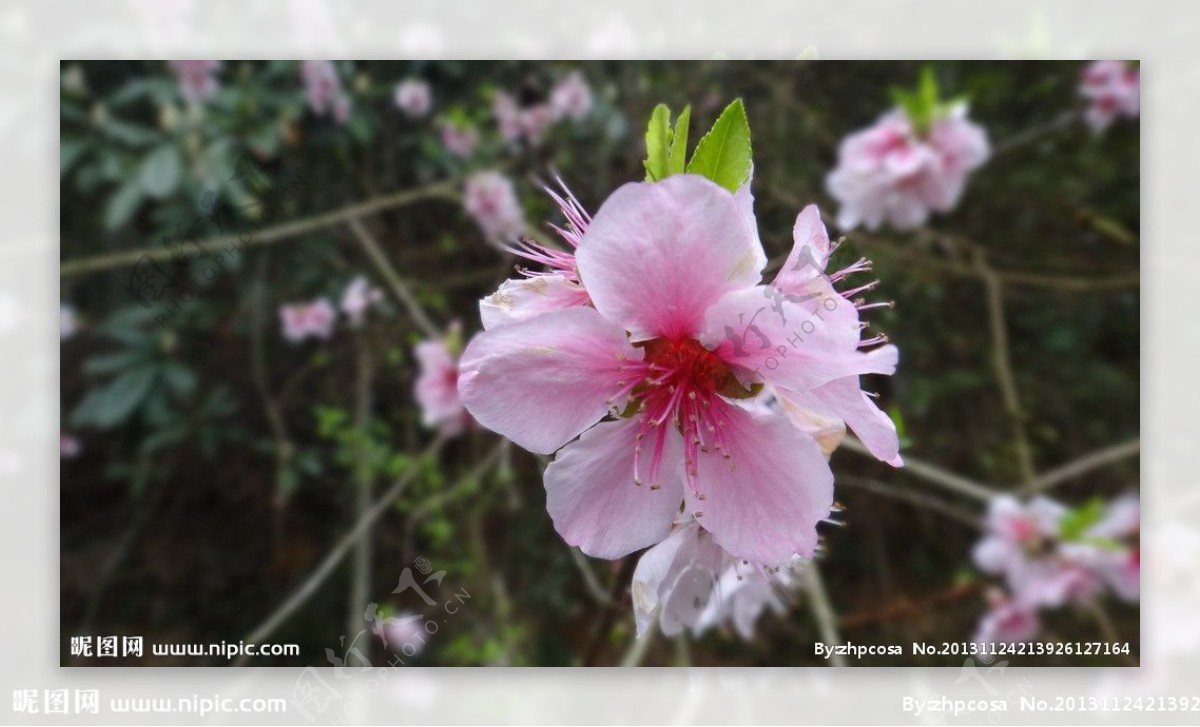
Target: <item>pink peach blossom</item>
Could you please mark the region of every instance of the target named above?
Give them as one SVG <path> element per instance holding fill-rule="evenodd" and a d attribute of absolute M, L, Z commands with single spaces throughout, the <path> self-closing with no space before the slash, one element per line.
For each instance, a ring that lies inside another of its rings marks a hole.
<path fill-rule="evenodd" d="M 517 103 L 516 99 L 506 92 L 498 91 L 493 98 L 492 110 L 498 126 L 501 137 L 511 145 L 518 143 L 524 131 L 520 107 Z"/>
<path fill-rule="evenodd" d="M 688 629 L 695 637 L 712 628 L 731 623 L 742 638 L 751 639 L 757 619 L 767 608 L 779 614 L 784 610 L 783 594 L 795 586 L 794 569 L 803 567 L 803 559 L 796 556 L 787 568 L 772 570 L 736 559 L 715 544 L 710 535 L 693 521 L 679 526 L 664 540 L 646 551 L 639 560 L 633 576 L 632 595 L 638 636 L 644 636 L 656 619 L 663 634 L 671 637 Z"/>
<path fill-rule="evenodd" d="M 384 639 L 389 649 L 412 657 L 423 651 L 427 637 L 424 626 L 424 618 L 420 615 L 405 611 L 384 619 L 381 626 Z"/>
<path fill-rule="evenodd" d="M 220 88 L 215 76 L 221 67 L 221 62 L 216 60 L 178 60 L 167 63 L 178 79 L 181 96 L 188 102 L 198 104 L 213 98 Z"/>
<path fill-rule="evenodd" d="M 336 319 L 336 311 L 327 298 L 320 298 L 310 302 L 288 304 L 281 307 L 279 311 L 284 337 L 293 342 L 301 342 L 308 338 L 328 339 L 332 334 Z"/>
<path fill-rule="evenodd" d="M 60 304 L 60 340 L 65 340 L 72 337 L 77 333 L 81 326 L 78 315 L 73 307 L 67 304 Z"/>
<path fill-rule="evenodd" d="M 414 351 L 418 365 L 419 373 L 414 386 L 414 393 L 422 413 L 422 422 L 425 426 L 437 428 L 444 436 L 454 436 L 462 432 L 470 421 L 470 416 L 464 408 L 458 392 L 458 380 L 460 375 L 456 340 L 460 340 L 457 329 L 452 329 L 448 335 L 440 339 L 426 340 L 417 344 Z"/>
<path fill-rule="evenodd" d="M 1063 506 L 1044 497 L 1037 497 L 1024 504 L 1009 496 L 1000 496 L 990 502 L 986 523 L 986 535 L 976 546 L 973 554 L 977 565 L 986 572 L 1003 576 L 1016 600 L 1035 607 L 1059 607 L 1070 604 L 1087 604 L 1109 589 L 1125 600 L 1137 600 L 1140 577 L 1140 561 L 1136 549 L 1123 542 L 1137 532 L 1138 508 L 1135 497 L 1127 496 L 1111 503 L 1101 519 L 1076 536 L 1067 537 L 1062 530 L 1062 524 L 1069 511 Z"/>
<path fill-rule="evenodd" d="M 1140 73 L 1138 68 L 1120 61 L 1108 60 L 1099 60 L 1088 65 L 1081 74 L 1079 92 L 1088 104 L 1084 114 L 1085 121 L 1095 133 L 1102 133 L 1119 117 L 1136 118 L 1140 115 Z"/>
<path fill-rule="evenodd" d="M 442 144 L 451 154 L 464 159 L 473 156 L 479 143 L 479 136 L 477 131 L 472 127 L 447 120 L 442 120 L 439 124 L 439 133 Z"/>
<path fill-rule="evenodd" d="M 415 119 L 423 117 L 429 113 L 432 107 L 432 93 L 428 82 L 416 79 L 407 79 L 396 85 L 394 92 L 394 104 L 409 118 Z"/>
<path fill-rule="evenodd" d="M 551 92 L 549 103 L 556 119 L 569 118 L 575 121 L 581 121 L 591 110 L 593 101 L 590 87 L 580 71 L 576 70 L 566 75 L 556 83 Z"/>
<path fill-rule="evenodd" d="M 759 241 L 748 189 L 735 195 L 701 176 L 682 174 L 654 183 L 628 183 L 612 194 L 587 225 L 574 257 L 592 305 L 555 309 L 482 332 L 471 341 L 462 357 L 459 390 L 467 409 L 482 424 L 536 453 L 561 451 L 545 473 L 548 509 L 561 536 L 590 555 L 612 559 L 661 541 L 669 533 L 683 503 L 718 546 L 737 558 L 773 567 L 814 553 L 817 523 L 828 517 L 832 503 L 832 475 L 820 446 L 785 417 L 748 409 L 742 402 L 763 387 L 781 396 L 803 397 L 829 383 L 870 373 L 892 374 L 899 354 L 892 345 L 865 352 L 856 313 L 832 313 L 849 304 L 840 295 L 806 299 L 759 283 L 766 258 Z"/>
<path fill-rule="evenodd" d="M 544 141 L 547 133 L 557 120 L 554 110 L 547 104 L 536 104 L 523 108 L 520 113 L 520 123 L 523 136 L 530 147 L 539 147 Z"/>
<path fill-rule="evenodd" d="M 382 293 L 378 288 L 372 287 L 365 277 L 360 275 L 354 278 L 347 286 L 343 294 L 340 305 L 342 311 L 349 319 L 352 327 L 357 327 L 361 325 L 369 309 L 382 300 Z"/>
<path fill-rule="evenodd" d="M 335 66 L 330 60 L 306 60 L 301 62 L 301 75 L 305 83 L 308 105 L 315 116 L 331 115 L 338 123 L 344 123 L 349 119 L 350 101 L 343 88 Z"/>
<path fill-rule="evenodd" d="M 73 459 L 77 457 L 82 453 L 83 447 L 82 442 L 75 436 L 66 432 L 60 432 L 60 459 Z"/>
<path fill-rule="evenodd" d="M 986 133 L 967 119 L 965 104 L 958 104 L 936 118 L 925 135 L 919 135 L 904 112 L 898 109 L 885 114 L 873 127 L 851 134 L 840 144 L 837 167 L 827 177 L 828 190 L 841 204 L 838 215 L 838 226 L 849 230 L 861 224 L 873 230 L 887 223 L 898 229 L 909 229 L 924 223 L 931 212 L 948 212 L 958 203 L 970 173 L 984 163 L 990 154 Z"/>
<path fill-rule="evenodd" d="M 478 171 L 466 180 L 464 192 L 464 207 L 480 226 L 488 240 L 494 243 L 501 243 L 516 239 L 525 229 L 524 215 L 512 181 L 504 175 L 495 171 Z"/>
<path fill-rule="evenodd" d="M 1036 609 L 1018 600 L 1003 596 L 998 596 L 992 599 L 992 604 L 981 620 L 971 642 L 981 644 L 1009 644 L 1033 640 L 1042 629 Z"/>

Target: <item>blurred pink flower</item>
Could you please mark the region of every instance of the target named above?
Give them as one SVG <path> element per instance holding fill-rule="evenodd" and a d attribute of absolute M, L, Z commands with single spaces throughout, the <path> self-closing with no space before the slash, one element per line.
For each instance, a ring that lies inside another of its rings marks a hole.
<path fill-rule="evenodd" d="M 475 153 L 479 140 L 478 132 L 470 126 L 461 126 L 457 123 L 448 120 L 444 120 L 439 123 L 440 138 L 443 145 L 449 152 L 461 158 L 469 158 Z"/>
<path fill-rule="evenodd" d="M 1119 117 L 1136 118 L 1140 115 L 1140 70 L 1136 67 L 1116 60 L 1099 60 L 1088 65 L 1081 74 L 1079 92 L 1089 104 L 1083 117 L 1096 134 L 1103 132 Z"/>
<path fill-rule="evenodd" d="M 550 105 L 557 119 L 569 118 L 575 121 L 581 121 L 591 111 L 593 101 L 590 87 L 580 71 L 576 70 L 569 73 L 561 79 L 553 88 L 550 95 Z"/>
<path fill-rule="evenodd" d="M 344 123 L 349 119 L 350 101 L 343 88 L 334 63 L 327 60 L 306 60 L 301 62 L 301 74 L 306 87 L 307 100 L 311 111 L 317 116 L 331 115 L 338 123 Z"/>
<path fill-rule="evenodd" d="M 382 293 L 378 288 L 372 287 L 365 277 L 360 275 L 354 278 L 348 285 L 343 294 L 340 305 L 342 311 L 349 319 L 352 327 L 357 327 L 361 325 L 369 309 L 382 300 Z"/>
<path fill-rule="evenodd" d="M 170 67 L 177 77 L 182 97 L 189 103 L 201 103 L 210 99 L 216 94 L 219 88 L 215 75 L 222 65 L 220 61 L 214 60 L 178 60 L 169 62 Z"/>
<path fill-rule="evenodd" d="M 992 599 L 992 604 L 981 620 L 971 642 L 981 644 L 1008 644 L 1032 640 L 1039 633 L 1041 626 L 1036 609 L 1018 600 L 1003 596 L 998 596 Z"/>
<path fill-rule="evenodd" d="M 933 121 L 927 134 L 919 135 L 904 112 L 897 109 L 885 114 L 873 127 L 850 134 L 839 146 L 837 167 L 827 176 L 827 186 L 832 196 L 839 201 L 838 227 L 850 229 L 862 224 L 873 231 L 885 222 L 898 229 L 909 229 L 924 223 L 931 212 L 948 212 L 956 205 L 964 190 L 969 173 L 984 163 L 990 154 L 986 132 L 966 118 L 966 106 L 960 102 Z"/>
<path fill-rule="evenodd" d="M 415 397 L 422 411 L 422 422 L 425 426 L 438 428 L 444 436 L 454 436 L 462 432 L 470 422 L 470 416 L 464 408 L 459 396 L 458 387 L 459 373 L 458 350 L 460 333 L 454 327 L 445 338 L 421 341 L 414 349 L 419 371 L 414 390 Z"/>
<path fill-rule="evenodd" d="M 516 239 L 525 230 L 524 215 L 512 181 L 504 175 L 495 171 L 480 171 L 470 176 L 465 183 L 464 194 L 464 206 L 466 210 L 478 224 L 490 242 L 499 243 Z"/>
<path fill-rule="evenodd" d="M 493 114 L 497 122 L 501 137 L 511 145 L 519 141 L 523 133 L 523 126 L 520 109 L 515 99 L 508 93 L 498 90 L 493 97 Z"/>
<path fill-rule="evenodd" d="M 616 558 L 664 539 L 684 503 L 713 541 L 734 556 L 771 567 L 787 563 L 794 555 L 811 556 L 817 543 L 816 524 L 830 515 L 833 476 L 818 444 L 782 416 L 748 410 L 742 403 L 759 389 L 799 397 L 837 380 L 893 372 L 899 355 L 893 345 L 863 352 L 859 325 L 847 326 L 848 315 L 826 316 L 846 303 L 840 295 L 826 300 L 805 299 L 759 283 L 766 258 L 759 241 L 748 188 L 735 195 L 701 176 L 682 174 L 658 182 L 626 184 L 612 194 L 588 224 L 576 253 L 576 267 L 594 307 L 560 308 L 479 333 L 463 353 L 459 391 L 475 419 L 531 451 L 548 454 L 563 448 L 545 474 L 549 513 L 563 539 L 595 557 Z"/>
<path fill-rule="evenodd" d="M 692 521 L 675 529 L 666 539 L 647 550 L 640 558 L 634 573 L 631 591 L 638 636 L 644 636 L 656 618 L 663 635 L 674 636 L 687 629 L 696 637 L 711 628 L 730 622 L 743 639 L 752 639 L 756 620 L 766 608 L 781 614 L 785 605 L 781 595 L 797 585 L 793 569 L 803 567 L 803 559 L 795 557 L 793 563 L 784 568 L 772 570 L 734 558 L 714 543 L 710 535 Z"/>
<path fill-rule="evenodd" d="M 389 649 L 399 652 L 411 657 L 417 655 L 424 649 L 426 637 L 424 626 L 424 618 L 420 615 L 405 611 L 385 619 L 382 624 L 383 637 Z"/>
<path fill-rule="evenodd" d="M 537 147 L 542 144 L 548 131 L 557 120 L 554 109 L 546 104 L 536 104 L 525 107 L 520 113 L 520 126 L 525 139 L 530 147 Z"/>
<path fill-rule="evenodd" d="M 432 107 L 432 93 L 428 82 L 416 79 L 407 79 L 396 85 L 394 93 L 394 104 L 408 117 L 414 119 L 423 117 L 429 113 Z"/>
<path fill-rule="evenodd" d="M 83 446 L 81 441 L 75 436 L 65 432 L 60 432 L 60 459 L 73 459 L 79 456 L 82 452 Z"/>
<path fill-rule="evenodd" d="M 1003 576 L 1016 599 L 1031 607 L 1059 607 L 1069 604 L 1086 604 L 1101 595 L 1107 587 L 1125 600 L 1137 600 L 1140 577 L 1140 561 L 1136 549 L 1123 542 L 1137 532 L 1138 510 L 1135 498 L 1122 498 L 1109 505 L 1104 517 L 1077 535 L 1066 538 L 1061 525 L 1070 513 L 1065 507 L 1046 498 L 1036 497 L 1024 504 L 1009 496 L 1000 496 L 990 502 L 985 526 L 987 535 L 974 548 L 974 561 L 983 571 Z"/>
<path fill-rule="evenodd" d="M 310 302 L 287 304 L 281 307 L 279 311 L 284 337 L 292 342 L 300 342 L 310 337 L 322 339 L 328 339 L 332 334 L 336 319 L 336 311 L 327 298 L 320 298 Z"/>
<path fill-rule="evenodd" d="M 81 326 L 78 317 L 74 308 L 67 304 L 60 304 L 60 340 L 65 340 L 75 335 Z"/>

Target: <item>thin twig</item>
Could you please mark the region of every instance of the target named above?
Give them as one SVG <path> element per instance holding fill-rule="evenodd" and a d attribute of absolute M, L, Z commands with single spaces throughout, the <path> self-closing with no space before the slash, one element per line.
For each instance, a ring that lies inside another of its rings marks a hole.
<path fill-rule="evenodd" d="M 369 345 L 360 330 L 356 336 L 355 447 L 354 477 L 355 481 L 355 519 L 361 519 L 369 511 L 375 476 L 371 457 L 370 428 L 373 403 L 374 366 Z M 347 633 L 354 633 L 362 620 L 362 610 L 370 597 L 372 552 L 371 543 L 372 526 L 368 525 L 354 547 L 350 587 L 348 592 Z"/>
<path fill-rule="evenodd" d="M 348 221 L 349 226 L 385 279 L 395 297 L 406 309 L 413 320 L 429 338 L 438 338 L 442 334 L 432 322 L 415 296 L 395 270 L 375 238 L 366 229 L 358 218 L 354 217 Z"/>
<path fill-rule="evenodd" d="M 240 247 L 265 245 L 339 224 L 384 210 L 404 206 L 431 199 L 455 199 L 452 191 L 460 181 L 458 178 L 421 187 L 397 192 L 328 212 L 277 225 L 257 232 Z M 150 260 L 162 260 L 201 255 L 208 247 L 221 249 L 231 240 L 227 237 L 218 235 L 202 241 L 193 246 L 174 250 L 159 246 L 101 254 L 62 262 L 59 276 L 64 278 L 109 269 L 134 265 L 144 257 Z"/>
<path fill-rule="evenodd" d="M 1017 463 L 1022 482 L 1030 487 L 1037 477 L 1025 424 L 1026 415 L 1022 406 L 1012 367 L 1005 315 L 1002 284 L 987 263 L 982 251 L 976 253 L 975 263 L 985 287 L 994 367 L 1004 406 L 1009 417 Z"/>
<path fill-rule="evenodd" d="M 903 471 L 948 490 L 982 502 L 986 502 L 999 493 L 990 487 L 932 464 L 927 463 L 905 454 Z M 852 437 L 846 437 L 841 445 L 849 451 L 874 459 L 874 455 L 859 441 Z"/>
<path fill-rule="evenodd" d="M 826 645 L 833 645 L 842 643 L 837 627 L 837 619 L 821 578 L 816 560 L 807 564 L 804 570 L 808 600 L 822 640 Z M 831 657 L 831 666 L 840 667 L 847 666 L 845 658 L 835 652 Z"/>
<path fill-rule="evenodd" d="M 570 547 L 569 551 L 575 564 L 581 575 L 589 595 L 599 604 L 609 607 L 615 606 L 613 600 L 603 587 L 587 559 L 578 548 Z"/>
<path fill-rule="evenodd" d="M 264 337 L 266 300 L 265 279 L 267 256 L 259 258 L 257 269 L 257 278 L 253 295 L 251 327 L 251 359 L 253 383 L 262 403 L 275 445 L 275 481 L 274 504 L 278 508 L 284 504 L 285 496 L 284 480 L 286 471 L 295 451 L 278 401 L 272 396 L 268 382 Z"/>
<path fill-rule="evenodd" d="M 649 649 L 657 638 L 659 632 L 656 624 L 652 623 L 648 631 L 640 637 L 635 637 L 631 643 L 629 648 L 618 664 L 622 667 L 633 667 L 641 665 Z"/>
<path fill-rule="evenodd" d="M 1080 117 L 1079 111 L 1073 111 L 1064 112 L 1049 122 L 1023 131 L 1013 135 L 993 145 L 991 155 L 993 159 L 1025 145 L 1038 140 L 1050 134 L 1071 127 Z"/>
<path fill-rule="evenodd" d="M 838 477 L 838 484 L 848 486 L 905 502 L 915 506 L 924 508 L 940 514 L 974 529 L 982 529 L 982 523 L 978 517 L 973 516 L 947 504 L 921 493 L 888 486 L 884 483 L 864 478 L 850 477 Z"/>
<path fill-rule="evenodd" d="M 1058 467 L 1044 474 L 1032 483 L 1028 489 L 1031 493 L 1043 491 L 1096 469 L 1140 453 L 1140 439 L 1132 439 L 1088 454 Z"/>
<path fill-rule="evenodd" d="M 409 463 L 405 471 L 396 481 L 337 543 L 322 561 L 276 609 L 245 637 L 244 642 L 260 643 L 270 636 L 315 593 L 341 562 L 359 539 L 365 536 L 372 524 L 389 509 L 394 501 L 417 475 L 423 462 L 439 453 L 446 442 L 445 437 L 439 435 L 418 457 Z M 244 665 L 250 657 L 243 655 L 233 662 L 234 666 Z"/>

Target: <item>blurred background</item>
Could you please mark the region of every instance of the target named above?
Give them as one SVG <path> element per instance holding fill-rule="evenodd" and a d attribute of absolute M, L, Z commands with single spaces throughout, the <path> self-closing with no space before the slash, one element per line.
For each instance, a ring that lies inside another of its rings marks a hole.
<path fill-rule="evenodd" d="M 513 183 L 525 229 L 535 235 L 562 218 L 539 185 L 559 174 L 589 211 L 622 183 L 643 178 L 643 128 L 654 104 L 692 105 L 694 139 L 732 98 L 744 98 L 754 136 L 756 213 L 769 258 L 787 254 L 795 213 L 810 201 L 836 212 L 823 186 L 841 139 L 891 108 L 890 87 L 913 87 L 924 64 L 908 62 L 301 63 L 228 61 L 208 66 L 132 62 L 67 62 L 61 66 L 62 434 L 61 497 L 61 644 L 63 664 L 220 665 L 227 659 L 181 655 L 99 660 L 71 655 L 71 635 L 143 635 L 148 643 L 274 642 L 298 644 L 299 654 L 256 658 L 250 664 L 295 665 L 387 661 L 390 652 L 371 627 L 407 613 L 434 614 L 456 605 L 407 663 L 446 665 L 615 665 L 628 658 L 633 635 L 628 562 L 587 560 L 560 541 L 545 511 L 539 459 L 471 427 L 427 456 L 435 437 L 414 400 L 415 344 L 460 322 L 464 337 L 479 329 L 477 302 L 511 275 L 516 259 L 495 245 L 463 190 L 474 173 L 496 169 Z M 864 255 L 874 260 L 879 297 L 897 302 L 870 318 L 901 350 L 901 366 L 893 378 L 870 383 L 901 430 L 907 469 L 895 470 L 844 448 L 832 457 L 843 526 L 826 528 L 820 572 L 840 637 L 861 644 L 966 641 L 986 609 L 989 580 L 970 562 L 984 507 L 946 482 L 959 476 L 1001 491 L 1025 492 L 1063 466 L 1135 439 L 1139 432 L 1139 139 L 1137 122 L 1123 121 L 1097 136 L 1080 123 L 1079 62 L 932 63 L 945 96 L 968 95 L 972 118 L 989 132 L 994 155 L 972 178 L 958 208 L 911 232 L 848 230 L 834 267 Z M 803 588 L 783 614 L 764 614 L 751 641 L 719 628 L 696 639 L 657 639 L 637 658 L 650 665 L 800 665 L 825 663 L 811 647 L 823 634 Z M 1114 634 L 1134 645 L 1130 657 L 1042 657 L 1020 664 L 1120 664 L 1138 658 L 1139 608 L 1111 601 L 1103 617 L 1067 609 L 1046 619 L 1047 637 L 1086 641 Z M 345 323 L 290 341 L 281 307 L 326 298 L 336 306 L 359 275 L 385 294 L 358 327 Z M 1114 457 L 1051 482 L 1054 497 L 1070 505 L 1138 488 L 1137 458 Z M 543 118 L 529 112 L 514 139 L 497 117 L 497 93 L 536 113 L 576 71 L 590 89 L 587 111 Z M 862 665 L 959 665 L 962 658 L 864 657 Z M 396 85 L 414 78 L 427 84 L 429 108 L 401 98 Z M 378 502 L 385 509 L 357 541 L 345 538 Z"/>

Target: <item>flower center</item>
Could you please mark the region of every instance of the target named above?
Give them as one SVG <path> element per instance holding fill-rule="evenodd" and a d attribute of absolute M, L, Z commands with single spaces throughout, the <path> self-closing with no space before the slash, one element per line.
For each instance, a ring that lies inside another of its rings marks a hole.
<path fill-rule="evenodd" d="M 719 393 L 737 382 L 729 365 L 713 352 L 705 348 L 695 339 L 685 339 L 674 341 L 659 338 L 644 343 L 645 360 L 652 369 L 651 379 L 682 386 L 690 386 L 698 392 L 709 393 Z M 662 375 L 655 378 L 654 373 Z"/>
<path fill-rule="evenodd" d="M 652 446 L 648 474 L 652 489 L 657 488 L 669 425 L 678 431 L 683 440 L 685 476 L 702 501 L 705 495 L 699 491 L 698 464 L 700 455 L 714 450 L 729 458 L 722 430 L 726 425 L 728 404 L 721 397 L 742 398 L 752 395 L 739 382 L 731 366 L 718 355 L 693 339 L 671 339 L 661 338 L 638 344 L 644 351 L 645 378 L 632 388 L 633 408 L 625 414 L 640 417 L 635 456 L 635 482 L 642 484 L 641 454 L 644 442 Z"/>

